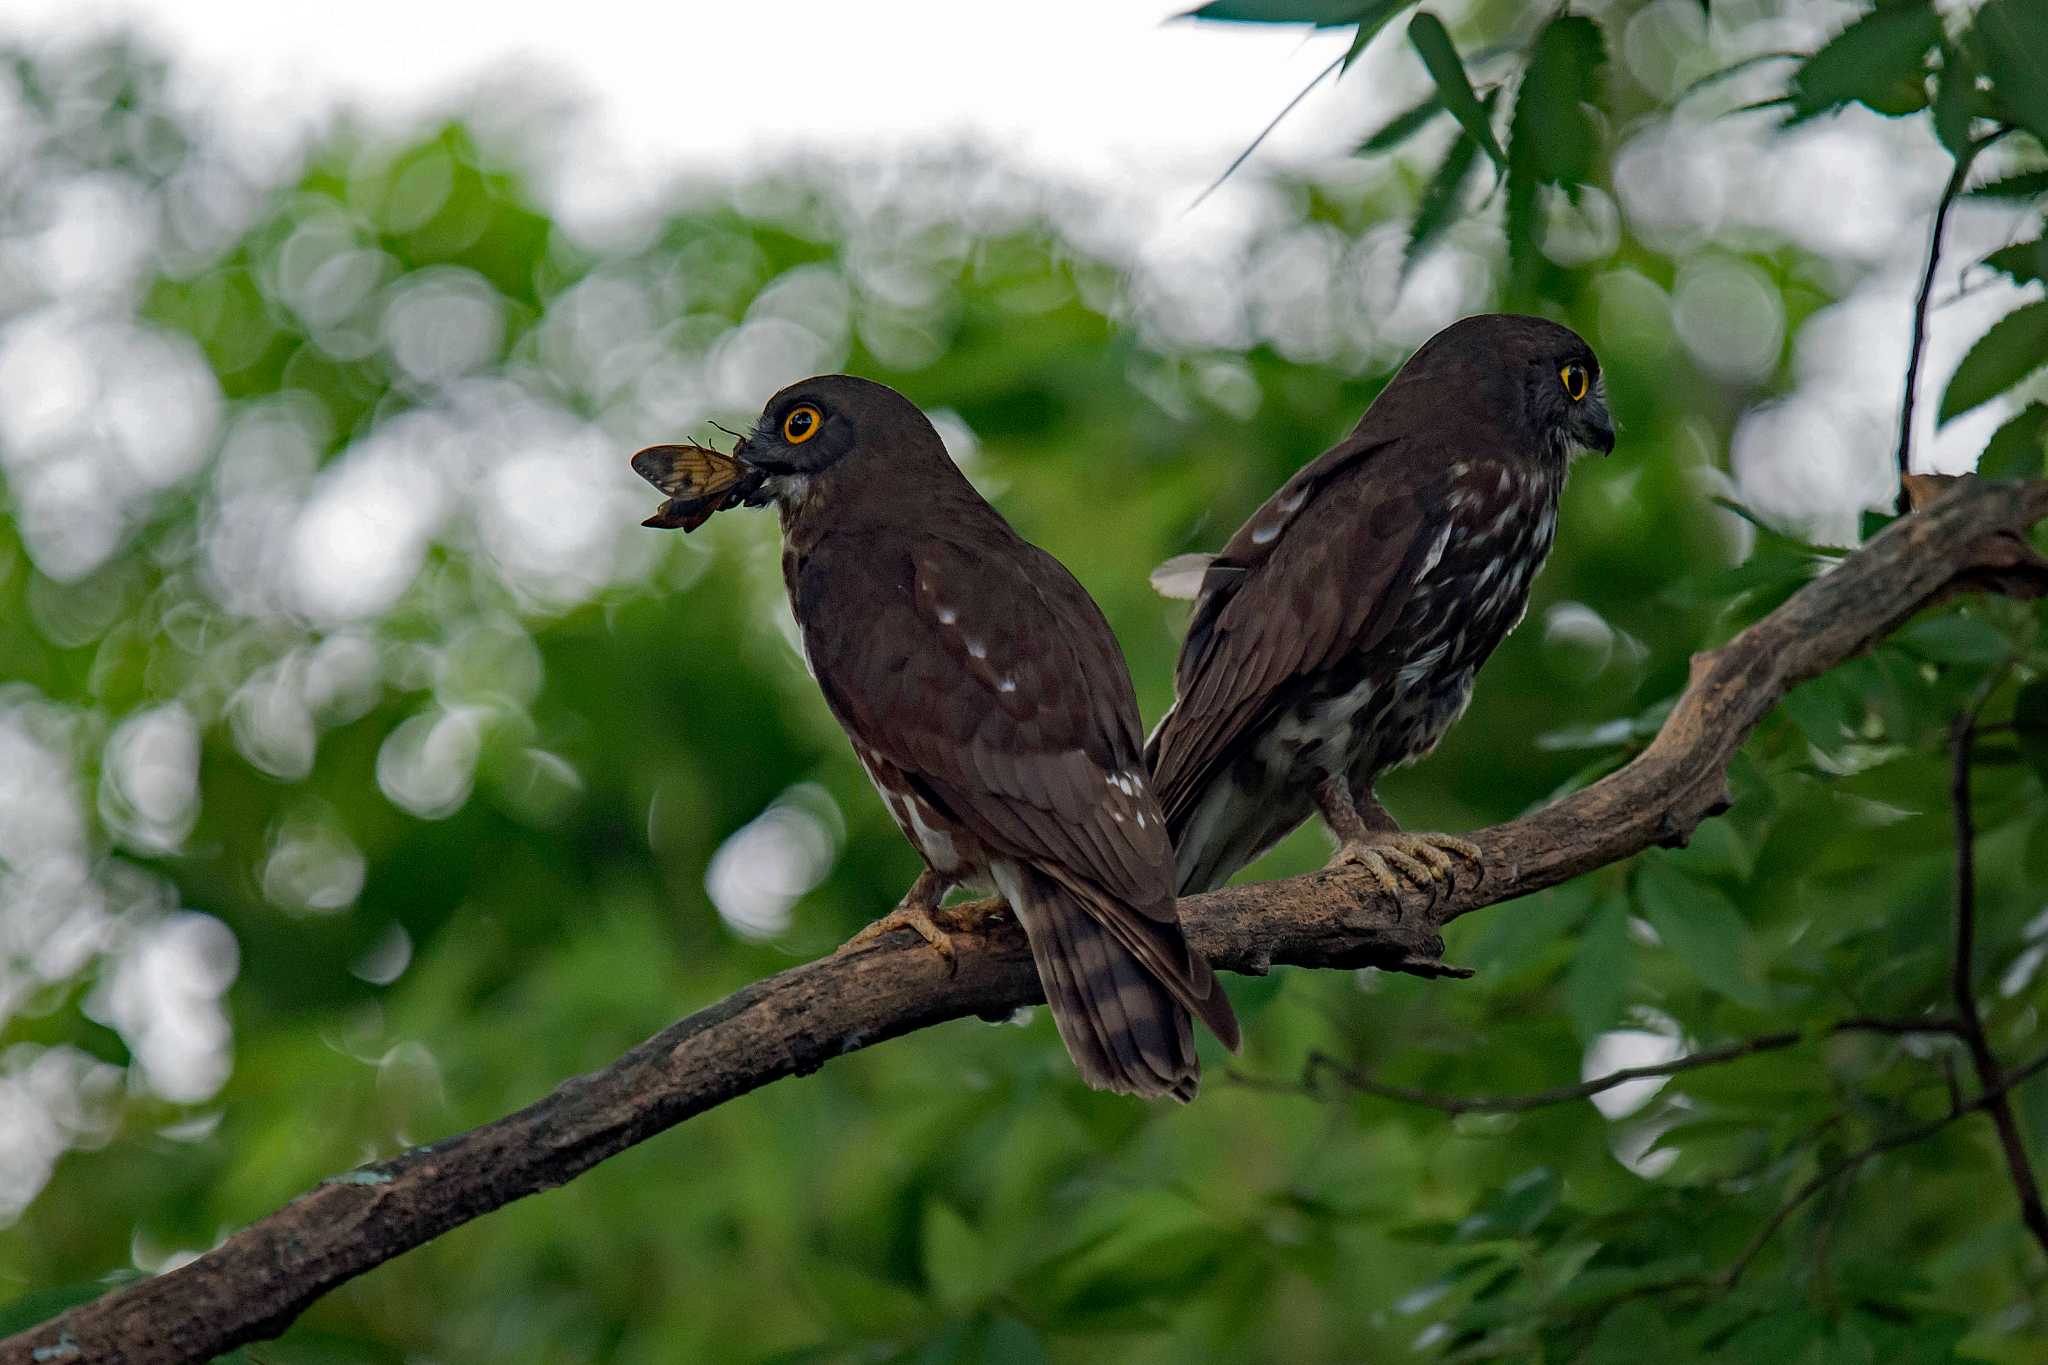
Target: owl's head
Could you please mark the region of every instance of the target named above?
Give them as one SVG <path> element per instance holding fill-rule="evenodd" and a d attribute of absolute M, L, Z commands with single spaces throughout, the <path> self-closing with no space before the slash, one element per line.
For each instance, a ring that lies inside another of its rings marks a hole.
<path fill-rule="evenodd" d="M 1583 449 L 1611 453 L 1616 441 L 1599 362 L 1588 343 L 1570 328 L 1537 316 L 1490 314 L 1464 318 L 1442 329 L 1413 356 L 1394 383 L 1427 386 L 1447 418 L 1484 419 L 1505 427 L 1517 447 L 1563 458 Z"/>
<path fill-rule="evenodd" d="M 755 424 L 735 448 L 735 457 L 775 479 L 803 481 L 853 457 L 880 456 L 893 465 L 945 457 L 943 444 L 927 417 L 909 400 L 884 384 L 848 375 L 816 376 L 788 386 L 769 400 Z"/>

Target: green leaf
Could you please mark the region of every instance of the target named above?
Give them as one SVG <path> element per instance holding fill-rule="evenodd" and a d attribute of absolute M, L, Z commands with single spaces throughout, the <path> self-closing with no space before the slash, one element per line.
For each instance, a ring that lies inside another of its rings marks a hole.
<path fill-rule="evenodd" d="M 2048 678 L 2029 683 L 2021 688 L 2015 700 L 2013 723 L 2015 736 L 2022 753 L 2042 776 L 2044 780 L 2048 780 Z"/>
<path fill-rule="evenodd" d="M 1804 1309 L 1789 1309 L 1757 1318 L 1730 1337 L 1717 1353 L 1720 1358 L 1741 1361 L 1748 1365 L 1796 1365 L 1807 1358 L 1811 1348 L 1825 1337 L 1827 1325 L 1824 1319 Z"/>
<path fill-rule="evenodd" d="M 811 1258 L 802 1267 L 801 1281 L 806 1294 L 817 1302 L 822 1311 L 842 1325 L 857 1331 L 886 1335 L 898 1334 L 927 1319 L 934 1310 L 917 1296 L 901 1286 L 860 1269 L 845 1258 L 824 1256 Z"/>
<path fill-rule="evenodd" d="M 1606 59 L 1604 39 L 1597 25 L 1585 17 L 1563 16 L 1548 23 L 1538 38 L 1516 99 L 1508 163 L 1506 222 L 1510 263 L 1510 296 L 1525 303 L 1532 297 L 1541 242 L 1537 202 L 1537 187 L 1548 182 L 1573 187 L 1591 176 L 1600 150 L 1597 125 L 1587 112 L 1587 104 L 1598 100 L 1600 75 Z"/>
<path fill-rule="evenodd" d="M 1760 545 L 1742 564 L 1680 579 L 1659 595 L 1664 602 L 1679 607 L 1717 606 L 1735 603 L 1753 593 L 1764 592 L 1780 600 L 1816 576 L 1824 561 L 1815 554 Z"/>
<path fill-rule="evenodd" d="M 998 1316 L 991 1320 L 981 1343 L 981 1352 L 976 1358 L 992 1365 L 1045 1365 L 1050 1358 L 1036 1331 L 1029 1325 L 1016 1317 Z"/>
<path fill-rule="evenodd" d="M 1635 1365 L 1643 1360 L 1670 1358 L 1674 1345 L 1670 1328 L 1656 1308 L 1640 1299 L 1625 1300 L 1607 1312 L 1583 1355 L 1578 1358 L 1578 1365 Z M 1671 1276 L 1661 1275 L 1642 1281 L 1648 1285 L 1658 1284 Z M 1609 1299 L 1626 1292 L 1627 1288 L 1608 1292 Z M 1581 1276 L 1581 1284 L 1589 1277 Z"/>
<path fill-rule="evenodd" d="M 1365 21 L 1373 12 L 1400 7 L 1388 5 L 1387 0 L 1213 0 L 1180 16 L 1199 20 L 1253 23 L 1306 23 L 1321 27 L 1337 27 Z"/>
<path fill-rule="evenodd" d="M 1601 77 L 1607 58 L 1604 38 L 1596 22 L 1582 16 L 1563 16 L 1547 24 L 1537 39 L 1517 100 L 1513 128 L 1516 157 L 1525 158 L 1529 172 L 1540 182 L 1570 185 L 1587 181 L 1597 165 L 1600 148 L 1599 128 L 1588 108 L 1601 102 Z"/>
<path fill-rule="evenodd" d="M 0 1337 L 12 1336 L 36 1326 L 77 1305 L 89 1302 L 137 1277 L 130 1273 L 104 1280 L 35 1290 L 0 1305 Z"/>
<path fill-rule="evenodd" d="M 1412 5 L 1417 0 L 1382 0 L 1370 14 L 1359 19 L 1353 39 L 1341 63 L 1340 74 L 1347 71 L 1377 35 L 1396 14 Z"/>
<path fill-rule="evenodd" d="M 1192 1292 L 1221 1269 L 1240 1234 L 1191 1201 L 1166 1190 L 1144 1190 L 1091 1210 L 1091 1224 L 1107 1230 L 1081 1239 L 1081 1245 L 1061 1255 L 1052 1272 L 1052 1295 L 1069 1312 L 1125 1312 L 1151 1298 L 1179 1299 Z"/>
<path fill-rule="evenodd" d="M 2048 359 L 2048 301 L 2039 301 L 2021 307 L 1997 322 L 1967 353 L 1943 395 L 1939 410 L 1939 421 L 1944 423 L 1992 399 L 2028 377 Z"/>
<path fill-rule="evenodd" d="M 2015 283 L 2024 284 L 2039 280 L 2048 280 L 2048 236 L 2028 241 L 2015 243 L 1990 253 L 1981 263 L 2008 275 Z"/>
<path fill-rule="evenodd" d="M 1477 1210 L 1458 1224 L 1452 1240 L 1456 1243 L 1472 1243 L 1528 1236 L 1559 1204 L 1562 1182 L 1554 1170 L 1538 1166 L 1522 1173 L 1488 1197 Z"/>
<path fill-rule="evenodd" d="M 1942 65 L 1937 80 L 1933 111 L 1933 121 L 1937 137 L 1952 156 L 1974 155 L 1970 147 L 1978 68 L 1969 51 L 1963 46 L 1944 43 Z"/>
<path fill-rule="evenodd" d="M 2048 7 L 2039 0 L 1989 0 L 1977 14 L 1973 30 L 1979 35 L 1985 68 L 1992 78 L 1995 95 L 2014 120 L 2044 142 L 2048 142 Z"/>
<path fill-rule="evenodd" d="M 1680 958 L 1699 981 L 1714 991 L 1753 1008 L 1763 1008 L 1770 1002 L 1754 964 L 1758 961 L 1748 926 L 1734 903 L 1717 889 L 1690 878 L 1662 859 L 1645 862 L 1635 881 L 1637 905 L 1666 946 Z"/>
<path fill-rule="evenodd" d="M 1409 23 L 1407 36 L 1434 80 L 1441 103 L 1497 166 L 1505 166 L 1506 158 L 1493 130 L 1487 106 L 1482 105 L 1469 82 L 1455 48 L 1441 21 L 1433 14 L 1426 11 L 1416 15 Z"/>
<path fill-rule="evenodd" d="M 2012 645 L 2005 635 L 1979 618 L 1951 611 L 1914 622 L 1894 635 L 1895 644 L 1922 658 L 1938 663 L 1980 666 L 2001 664 L 2012 655 Z"/>
<path fill-rule="evenodd" d="M 2037 402 L 2029 405 L 1999 428 L 1981 454 L 1976 473 L 1988 478 L 2039 479 L 2048 465 L 2048 427 L 2048 403 Z"/>
<path fill-rule="evenodd" d="M 1459 137 L 1447 148 L 1437 169 L 1423 189 L 1404 255 L 1402 273 L 1404 278 L 1427 248 L 1456 218 L 1462 190 L 1476 161 L 1478 146 L 1470 137 Z M 1483 107 L 1490 112 L 1494 101 L 1494 92 L 1490 92 Z"/>
<path fill-rule="evenodd" d="M 2048 168 L 2011 174 L 1976 186 L 1966 192 L 1966 197 L 2029 201 L 2048 194 Z"/>
<path fill-rule="evenodd" d="M 1584 929 L 1564 990 L 1566 1004 L 1581 1040 L 1591 1040 L 1618 1019 L 1632 973 L 1632 949 L 1628 935 L 1627 905 L 1617 897 L 1610 897 L 1596 910 Z"/>
<path fill-rule="evenodd" d="M 924 1276 L 941 1304 L 954 1313 L 975 1306 L 987 1298 L 995 1286 L 995 1270 L 986 1245 L 961 1214 L 949 1206 L 935 1200 L 925 1204 L 923 1222 Z"/>
<path fill-rule="evenodd" d="M 1403 143 L 1424 127 L 1444 110 L 1439 96 L 1432 94 L 1416 105 L 1396 116 L 1362 141 L 1356 150 L 1360 155 L 1389 151 Z"/>
<path fill-rule="evenodd" d="M 1895 116 L 1915 112 L 1927 105 L 1924 80 L 1927 52 L 1943 38 L 1940 16 L 1925 0 L 1905 0 L 1871 10 L 1828 41 L 1793 74 L 1791 81 L 1791 120 L 1803 120 L 1850 102 L 1860 102 L 1881 113 Z"/>

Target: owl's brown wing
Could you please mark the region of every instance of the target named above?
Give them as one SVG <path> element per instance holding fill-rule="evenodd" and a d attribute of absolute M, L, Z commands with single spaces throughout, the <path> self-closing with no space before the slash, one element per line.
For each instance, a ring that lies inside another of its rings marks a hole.
<path fill-rule="evenodd" d="M 1176 669 L 1176 701 L 1149 741 L 1147 755 L 1170 829 L 1183 830 L 1215 774 L 1237 759 L 1294 686 L 1355 651 L 1370 649 L 1391 626 L 1442 544 L 1443 465 L 1406 441 L 1369 443 L 1354 435 L 1296 473 L 1238 532 L 1209 566 Z"/>
<path fill-rule="evenodd" d="M 1121 651 L 1096 605 L 1058 562 L 998 524 L 971 543 L 928 534 L 838 532 L 826 536 L 807 556 L 798 576 L 796 609 L 813 671 L 836 716 L 858 740 L 907 775 L 925 799 L 998 855 L 1032 867 L 1078 896 L 1108 932 L 1233 1047 L 1238 1032 L 1224 995 L 1179 933 L 1173 898 L 1173 853 L 1143 762 L 1137 706 Z"/>

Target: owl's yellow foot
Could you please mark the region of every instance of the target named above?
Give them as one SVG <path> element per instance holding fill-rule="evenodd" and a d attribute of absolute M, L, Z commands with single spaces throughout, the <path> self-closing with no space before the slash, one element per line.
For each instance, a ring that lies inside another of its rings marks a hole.
<path fill-rule="evenodd" d="M 856 948 L 900 928 L 911 928 L 945 959 L 950 973 L 956 962 L 956 953 L 951 934 L 938 926 L 931 912 L 920 906 L 900 906 L 862 929 L 846 942 L 841 951 Z"/>
<path fill-rule="evenodd" d="M 1389 898 L 1399 901 L 1402 878 L 1429 895 L 1433 902 L 1443 889 L 1456 890 L 1459 869 L 1453 855 L 1470 863 L 1477 880 L 1484 880 L 1485 871 L 1478 847 L 1469 841 L 1451 835 L 1386 831 L 1375 831 L 1344 841 L 1329 865 L 1362 867 Z"/>
<path fill-rule="evenodd" d="M 899 928 L 911 928 L 946 961 L 949 976 L 957 967 L 957 957 L 952 935 L 940 927 L 936 918 L 941 913 L 939 905 L 950 885 L 946 880 L 927 870 L 912 885 L 895 909 L 867 926 L 847 941 L 839 951 L 844 952 L 864 945 Z"/>

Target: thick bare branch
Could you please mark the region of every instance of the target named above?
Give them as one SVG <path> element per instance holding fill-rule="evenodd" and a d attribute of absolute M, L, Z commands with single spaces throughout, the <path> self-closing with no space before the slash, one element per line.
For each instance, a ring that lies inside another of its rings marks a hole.
<path fill-rule="evenodd" d="M 536 1103 L 503 1119 L 329 1180 L 184 1267 L 109 1294 L 0 1344 L 0 1365 L 45 1365 L 72 1360 L 136 1365 L 204 1361 L 241 1343 L 277 1335 L 312 1301 L 362 1272 L 511 1201 L 561 1184 L 622 1149 L 779 1078 L 811 1072 L 835 1057 L 948 1019 L 1003 1013 L 1040 998 L 1023 935 L 1009 916 L 984 906 L 960 944 L 954 973 L 907 930 L 771 977 L 683 1020 L 597 1073 L 570 1080 Z M 2011 557 L 2011 540 L 2048 513 L 2048 483 L 1970 486 L 1899 522 L 1724 646 L 1695 658 L 1691 682 L 1654 742 L 1622 770 L 1534 815 L 1474 835 L 1489 875 L 1433 901 L 1418 892 L 1393 904 L 1359 872 L 1327 872 L 1225 890 L 1181 902 L 1189 939 L 1222 969 L 1263 974 L 1272 964 L 1379 968 L 1442 976 L 1440 925 L 1480 907 L 1513 899 L 1656 845 L 1683 844 L 1699 820 L 1727 806 L 1726 764 L 1746 736 L 1790 688 L 1855 656 L 1960 580 Z"/>

